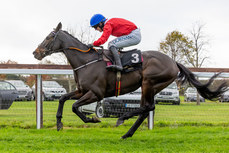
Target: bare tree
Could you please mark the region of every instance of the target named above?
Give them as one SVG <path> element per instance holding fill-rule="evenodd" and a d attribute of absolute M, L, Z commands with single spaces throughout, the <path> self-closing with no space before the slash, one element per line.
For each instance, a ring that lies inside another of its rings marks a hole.
<path fill-rule="evenodd" d="M 204 32 L 204 30 L 205 24 L 199 23 L 201 22 L 197 22 L 195 23 L 194 23 L 192 28 L 190 32 L 190 37 L 193 42 L 192 52 L 190 54 L 186 54 L 186 57 L 189 62 L 192 66 L 197 68 L 202 67 L 202 66 L 206 59 L 210 58 L 204 54 L 207 50 L 209 45 L 209 41 L 208 37 Z M 200 105 L 200 100 L 198 92 L 197 95 L 197 105 Z"/>
<path fill-rule="evenodd" d="M 194 23 L 192 28 L 190 32 L 190 39 L 191 39 L 193 43 L 192 50 L 190 53 L 186 54 L 185 55 L 188 61 L 192 66 L 197 68 L 202 67 L 203 64 L 205 60 L 209 58 L 205 53 L 207 50 L 209 45 L 209 41 L 208 37 L 204 32 L 204 26 L 206 25 L 199 23 L 201 22 L 198 22 Z"/>

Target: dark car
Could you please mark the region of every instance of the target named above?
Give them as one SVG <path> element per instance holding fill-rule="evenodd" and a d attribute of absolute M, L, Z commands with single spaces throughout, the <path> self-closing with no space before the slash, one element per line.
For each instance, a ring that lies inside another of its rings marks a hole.
<path fill-rule="evenodd" d="M 139 108 L 140 107 L 141 95 L 141 88 L 140 88 L 136 90 L 136 91 L 115 97 L 111 97 L 105 98 L 102 100 L 98 102 L 92 103 L 88 105 L 84 105 L 79 108 L 79 112 L 80 111 L 83 113 L 88 114 L 95 113 L 97 117 L 101 118 L 104 117 L 110 117 L 111 115 L 114 116 L 119 117 L 123 115 L 124 113 L 133 111 Z"/>
<path fill-rule="evenodd" d="M 0 109 L 9 109 L 9 108 L 12 104 L 14 100 L 18 97 L 18 92 L 14 86 L 10 83 L 5 81 L 1 81 L 0 79 Z"/>

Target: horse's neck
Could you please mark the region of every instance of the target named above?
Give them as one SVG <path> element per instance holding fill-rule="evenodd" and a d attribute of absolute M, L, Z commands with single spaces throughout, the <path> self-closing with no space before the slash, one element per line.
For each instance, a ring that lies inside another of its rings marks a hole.
<path fill-rule="evenodd" d="M 76 38 L 64 31 L 61 31 L 60 35 L 62 39 L 62 44 L 61 46 L 66 50 L 64 51 L 65 55 L 67 58 L 69 62 L 72 67 L 72 68 L 76 68 L 85 64 L 99 57 L 95 55 L 98 53 L 92 51 L 88 52 L 82 52 L 87 50 L 89 50 L 88 49 L 87 45 L 86 45 L 81 42 Z M 72 49 L 67 49 L 65 48 L 71 48 L 69 47 L 77 48 L 76 50 Z M 77 50 L 78 49 L 80 50 Z"/>
<path fill-rule="evenodd" d="M 73 41 L 70 43 L 68 43 L 64 45 L 64 48 L 67 48 L 72 47 L 77 48 L 77 49 L 68 49 L 64 51 L 65 55 L 69 62 L 72 67 L 72 68 L 76 68 L 85 64 L 89 62 L 98 58 L 98 54 L 94 51 L 84 52 L 84 51 L 88 50 L 87 46 L 84 45 L 84 44 L 76 42 L 77 41 Z M 76 50 L 78 49 L 79 49 L 80 50 Z"/>

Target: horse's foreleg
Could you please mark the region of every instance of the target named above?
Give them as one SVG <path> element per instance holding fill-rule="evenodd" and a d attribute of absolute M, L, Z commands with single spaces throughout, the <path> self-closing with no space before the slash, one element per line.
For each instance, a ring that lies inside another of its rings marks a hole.
<path fill-rule="evenodd" d="M 61 121 L 62 116 L 63 112 L 63 109 L 65 101 L 69 100 L 70 98 L 73 99 L 80 99 L 78 98 L 82 97 L 83 94 L 79 92 L 76 90 L 76 91 L 69 93 L 66 94 L 62 96 L 61 97 L 59 100 L 59 104 L 56 116 L 57 120 L 57 129 L 58 131 L 63 128 L 63 125 Z"/>
<path fill-rule="evenodd" d="M 81 106 L 85 105 L 98 101 L 98 99 L 96 95 L 91 91 L 89 91 L 84 95 L 77 101 L 72 105 L 72 111 L 81 118 L 81 120 L 85 122 L 85 123 L 89 123 L 89 122 L 93 123 L 102 122 L 97 118 L 95 117 L 91 118 L 87 117 L 82 113 L 80 112 L 78 108 Z"/>

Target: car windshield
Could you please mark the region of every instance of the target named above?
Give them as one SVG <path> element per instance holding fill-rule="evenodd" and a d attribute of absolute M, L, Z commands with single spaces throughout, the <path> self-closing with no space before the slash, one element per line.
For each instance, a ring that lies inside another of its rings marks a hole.
<path fill-rule="evenodd" d="M 8 81 L 16 87 L 25 87 L 26 86 L 23 81 Z"/>
<path fill-rule="evenodd" d="M 174 82 L 167 87 L 165 88 L 172 89 L 177 89 L 177 86 L 175 82 Z"/>
<path fill-rule="evenodd" d="M 6 82 L 0 82 L 0 90 L 15 90 L 15 88 L 10 84 Z"/>
<path fill-rule="evenodd" d="M 196 89 L 194 88 L 189 88 L 188 91 L 190 93 L 197 93 Z"/>
<path fill-rule="evenodd" d="M 51 88 L 60 88 L 61 87 L 57 82 L 53 81 L 43 81 L 42 85 L 44 86 L 42 87 Z"/>

